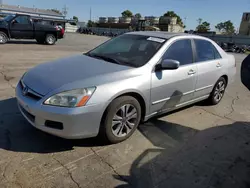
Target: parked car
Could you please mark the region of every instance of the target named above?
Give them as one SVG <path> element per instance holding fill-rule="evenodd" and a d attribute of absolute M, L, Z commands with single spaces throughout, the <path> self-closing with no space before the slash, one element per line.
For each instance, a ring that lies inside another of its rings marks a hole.
<path fill-rule="evenodd" d="M 29 15 L 20 15 L 16 14 L 18 15 L 10 15 L 6 17 L 2 20 L 0 22 L 0 44 L 4 44 L 8 42 L 10 38 L 11 39 L 36 39 L 37 42 L 42 44 L 45 43 L 49 45 L 54 45 L 58 39 L 59 39 L 63 38 L 64 32 L 64 30 L 60 29 L 60 28 L 49 25 L 40 24 L 39 22 L 35 23 L 31 18 Z"/>
<path fill-rule="evenodd" d="M 226 53 L 214 42 L 207 38 L 195 35 L 158 32 L 132 32 L 115 37 L 84 54 L 57 60 L 53 62 L 39 65 L 26 72 L 22 77 L 16 88 L 16 95 L 19 108 L 24 117 L 36 128 L 54 135 L 65 138 L 72 139 L 91 137 L 99 135 L 112 143 L 120 142 L 131 136 L 136 129 L 140 122 L 146 121 L 152 117 L 161 114 L 204 100 L 214 105 L 218 104 L 221 100 L 228 84 L 233 82 L 236 72 L 236 64 L 234 56 Z"/>

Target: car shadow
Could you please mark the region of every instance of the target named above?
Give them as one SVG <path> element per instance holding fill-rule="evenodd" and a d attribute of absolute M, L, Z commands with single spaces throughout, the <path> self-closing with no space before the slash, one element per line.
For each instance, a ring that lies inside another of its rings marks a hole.
<path fill-rule="evenodd" d="M 188 187 L 197 188 L 202 188 L 206 187 L 213 188 L 250 188 L 250 124 L 247 122 L 236 122 L 228 125 L 218 126 L 200 131 L 180 125 L 154 119 L 151 123 L 140 128 L 140 132 L 156 147 L 145 150 L 137 159 L 133 161 L 128 174 L 122 175 L 113 174 L 114 178 L 124 182 L 123 184 L 116 186 L 116 188 L 126 188 L 130 187 L 137 188 L 149 188 L 153 187 L 162 188 L 184 188 Z"/>
<path fill-rule="evenodd" d="M 81 140 L 69 140 L 50 135 L 39 130 L 31 126 L 21 114 L 17 106 L 17 102 L 15 98 L 12 98 L 0 101 L 0 148 L 7 150 L 18 152 L 48 153 L 65 151 L 72 150 L 74 146 L 91 147 L 104 145 L 105 143 L 101 142 L 98 138 L 93 138 Z"/>

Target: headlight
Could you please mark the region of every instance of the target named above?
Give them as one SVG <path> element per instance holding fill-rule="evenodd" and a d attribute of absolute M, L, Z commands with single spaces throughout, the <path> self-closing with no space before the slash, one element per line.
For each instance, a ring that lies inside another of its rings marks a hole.
<path fill-rule="evenodd" d="M 54 95 L 47 99 L 44 103 L 44 104 L 49 105 L 65 107 L 80 107 L 85 105 L 90 98 L 94 92 L 96 88 L 95 87 L 91 87 L 91 88 L 78 89 L 67 91 L 60 93 Z"/>

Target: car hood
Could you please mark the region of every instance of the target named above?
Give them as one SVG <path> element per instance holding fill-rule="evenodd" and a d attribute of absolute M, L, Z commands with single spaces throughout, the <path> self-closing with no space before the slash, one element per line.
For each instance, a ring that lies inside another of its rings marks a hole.
<path fill-rule="evenodd" d="M 0 19 L 0 25 L 7 25 L 7 22 L 2 19 Z"/>
<path fill-rule="evenodd" d="M 23 77 L 23 81 L 29 88 L 38 93 L 42 95 L 45 95 L 52 91 L 70 83 L 88 80 L 91 78 L 96 78 L 101 79 L 102 75 L 104 78 L 108 74 L 122 71 L 133 68 L 132 67 L 124 66 L 112 63 L 82 55 L 75 56 L 57 60 L 52 62 L 41 64 L 33 68 L 26 73 Z M 86 87 L 85 85 L 81 87 Z"/>

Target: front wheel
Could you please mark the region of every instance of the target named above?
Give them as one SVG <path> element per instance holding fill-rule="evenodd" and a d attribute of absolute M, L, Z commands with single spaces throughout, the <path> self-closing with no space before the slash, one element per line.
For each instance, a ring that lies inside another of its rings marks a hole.
<path fill-rule="evenodd" d="M 8 42 L 8 35 L 7 37 L 6 33 L 0 31 L 0 44 L 4 44 Z"/>
<path fill-rule="evenodd" d="M 57 39 L 56 39 L 55 35 L 51 34 L 47 34 L 45 38 L 45 40 L 46 44 L 50 45 L 54 45 L 55 44 Z"/>
<path fill-rule="evenodd" d="M 134 97 L 128 96 L 123 96 L 114 100 L 107 109 L 104 115 L 104 116 L 100 129 L 100 133 L 108 142 L 113 144 L 121 142 L 125 140 L 131 136 L 133 134 L 140 122 L 141 116 L 141 107 L 139 103 Z"/>
<path fill-rule="evenodd" d="M 224 77 L 221 77 L 216 83 L 214 87 L 212 92 L 211 93 L 209 98 L 208 99 L 209 104 L 214 105 L 218 104 L 220 102 L 224 95 L 227 83 Z"/>

